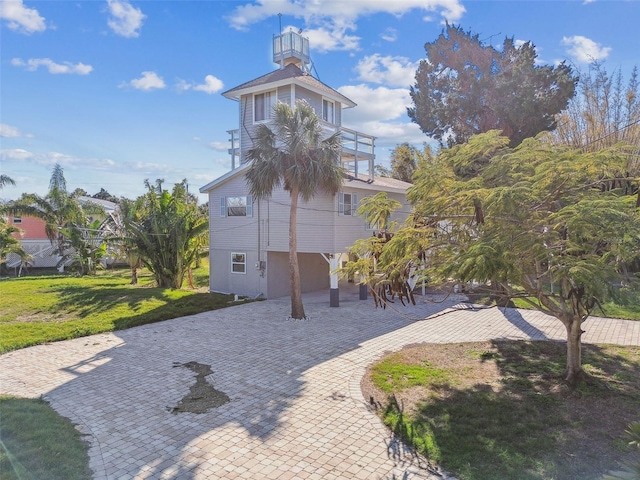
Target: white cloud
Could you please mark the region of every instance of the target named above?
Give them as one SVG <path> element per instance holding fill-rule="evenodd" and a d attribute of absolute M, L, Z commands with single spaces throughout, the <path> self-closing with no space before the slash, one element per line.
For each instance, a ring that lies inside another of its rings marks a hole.
<path fill-rule="evenodd" d="M 129 38 L 139 37 L 139 30 L 142 26 L 143 21 L 146 17 L 141 10 L 132 6 L 129 2 L 121 0 L 107 0 L 108 7 L 110 16 L 107 23 L 110 28 L 118 35 Z"/>
<path fill-rule="evenodd" d="M 412 104 L 408 89 L 392 89 L 384 87 L 372 88 L 366 85 L 362 84 L 354 86 L 345 86 L 338 88 L 339 92 L 356 102 L 358 106 L 356 108 L 344 110 L 342 117 L 362 122 L 372 119 L 377 120 L 391 120 L 396 119 L 406 114 L 406 108 Z"/>
<path fill-rule="evenodd" d="M 355 24 L 342 22 L 338 24 L 333 24 L 327 23 L 323 26 L 316 28 L 311 28 L 304 30 L 303 35 L 309 39 L 314 51 L 321 53 L 338 50 L 354 50 L 358 49 L 360 38 L 346 33 L 351 30 L 355 30 Z"/>
<path fill-rule="evenodd" d="M 418 145 L 429 140 L 420 129 L 418 125 L 410 121 L 406 113 L 406 108 L 412 105 L 408 89 L 392 89 L 385 87 L 372 88 L 366 85 L 360 85 L 339 87 L 338 91 L 356 102 L 358 106 L 352 109 L 343 110 L 342 117 L 344 126 L 376 137 L 376 149 L 379 156 L 383 155 L 382 150 L 386 147 L 392 148 L 399 143 L 407 142 Z"/>
<path fill-rule="evenodd" d="M 21 132 L 18 128 L 4 123 L 0 123 L 0 137 L 10 138 L 21 137 L 27 138 L 31 138 L 34 136 L 31 134 L 26 134 Z"/>
<path fill-rule="evenodd" d="M 345 34 L 348 30 L 356 31 L 355 22 L 359 17 L 381 13 L 386 13 L 399 17 L 413 10 L 439 13 L 442 19 L 452 23 L 459 21 L 465 9 L 460 0 L 392 0 L 388 1 L 370 0 L 331 2 L 323 2 L 316 0 L 258 0 L 254 3 L 238 6 L 227 20 L 234 29 L 247 30 L 249 26 L 277 14 L 282 14 L 304 19 L 305 27 L 303 35 L 308 36 L 313 43 L 314 50 L 320 46 L 320 51 L 358 49 L 359 37 Z M 330 35 L 338 36 L 333 40 Z"/>
<path fill-rule="evenodd" d="M 386 29 L 385 30 L 380 36 L 382 39 L 388 42 L 395 42 L 397 39 L 397 30 L 393 28 L 390 27 Z"/>
<path fill-rule="evenodd" d="M 562 37 L 561 44 L 567 47 L 567 52 L 575 61 L 582 63 L 590 63 L 594 61 L 606 58 L 612 50 L 610 47 L 604 47 L 600 44 L 586 37 L 578 35 L 568 37 Z"/>
<path fill-rule="evenodd" d="M 408 87 L 415 83 L 415 73 L 419 63 L 414 63 L 405 57 L 393 56 L 382 56 L 378 54 L 363 57 L 358 63 L 355 68 L 358 73 L 358 79 L 368 82 L 403 87 Z"/>
<path fill-rule="evenodd" d="M 111 169 L 115 166 L 115 162 L 110 159 L 100 159 L 88 157 L 76 157 L 71 155 L 55 152 L 34 153 L 23 149 L 2 149 L 0 152 L 0 160 L 5 161 L 28 161 L 37 165 L 44 166 L 51 166 L 57 163 L 63 166 L 73 168 L 80 167 L 84 168 L 91 167 L 98 169 L 105 170 Z"/>
<path fill-rule="evenodd" d="M 0 159 L 3 161 L 13 160 L 16 161 L 23 161 L 28 159 L 33 158 L 33 154 L 27 150 L 21 149 L 0 149 Z"/>
<path fill-rule="evenodd" d="M 132 87 L 136 89 L 148 91 L 155 89 L 162 89 L 166 87 L 164 80 L 153 71 L 144 71 L 139 79 L 134 79 L 129 82 L 122 83 L 119 87 L 121 88 L 128 87 Z"/>
<path fill-rule="evenodd" d="M 12 30 L 26 34 L 43 31 L 46 29 L 45 20 L 38 12 L 35 8 L 31 8 L 25 7 L 22 0 L 4 0 L 0 2 L 0 17 L 7 22 L 7 26 Z"/>
<path fill-rule="evenodd" d="M 223 82 L 215 76 L 211 75 L 207 75 L 203 84 L 198 85 L 189 83 L 184 80 L 180 79 L 176 85 L 177 90 L 181 92 L 191 90 L 200 91 L 204 92 L 208 94 L 212 94 L 217 92 L 221 90 L 224 86 Z"/>
<path fill-rule="evenodd" d="M 66 61 L 61 64 L 55 62 L 48 58 L 36 58 L 25 61 L 20 58 L 13 58 L 11 64 L 15 66 L 22 67 L 29 71 L 35 71 L 41 66 L 46 67 L 51 74 L 70 74 L 87 75 L 93 70 L 93 66 L 80 63 L 74 64 L 70 62 Z"/>

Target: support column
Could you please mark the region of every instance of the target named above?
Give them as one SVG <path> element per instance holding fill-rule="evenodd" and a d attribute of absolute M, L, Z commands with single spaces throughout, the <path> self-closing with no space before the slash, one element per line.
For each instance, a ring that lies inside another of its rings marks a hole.
<path fill-rule="evenodd" d="M 366 284 L 362 283 L 359 286 L 359 299 L 362 300 L 367 300 L 368 291 L 368 287 Z M 361 282 L 363 279 L 363 277 L 361 277 Z"/>
<path fill-rule="evenodd" d="M 330 285 L 330 307 L 339 307 L 339 302 L 338 271 L 340 254 L 328 254 L 328 256 L 321 252 L 322 257 L 327 261 L 329 265 Z"/>
<path fill-rule="evenodd" d="M 339 267 L 339 255 L 330 255 L 329 263 L 330 271 L 330 307 L 339 307 L 339 296 L 338 275 L 337 271 Z"/>

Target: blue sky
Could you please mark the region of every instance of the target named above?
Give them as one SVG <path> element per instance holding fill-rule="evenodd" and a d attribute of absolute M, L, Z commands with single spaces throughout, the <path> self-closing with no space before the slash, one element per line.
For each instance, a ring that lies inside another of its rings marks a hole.
<path fill-rule="evenodd" d="M 83 188 L 91 195 L 104 188 L 115 195 L 134 198 L 144 192 L 144 179 L 164 178 L 167 186 L 187 178 L 192 192 L 230 170 L 227 131 L 238 127 L 238 104 L 221 96 L 224 91 L 277 68 L 271 61 L 271 37 L 279 31 L 279 12 L 283 29 L 301 29 L 310 40 L 312 60 L 319 79 L 354 100 L 359 106 L 344 112 L 343 125 L 376 136 L 377 163 L 387 164 L 391 149 L 405 140 L 418 146 L 429 140 L 405 114 L 410 102 L 409 91 L 419 59 L 424 58 L 424 44 L 436 39 L 447 20 L 480 35 L 487 43 L 500 44 L 506 36 L 536 44 L 540 62 L 553 64 L 565 59 L 578 69 L 586 68 L 590 60 L 602 60 L 609 71 L 620 68 L 626 80 L 640 59 L 640 1 L 574 1 L 353 0 L 172 1 L 60 1 L 0 0 L 0 169 L 19 183 L 0 192 L 4 199 L 16 198 L 23 192 L 46 193 L 53 164 L 62 164 L 69 189 Z"/>

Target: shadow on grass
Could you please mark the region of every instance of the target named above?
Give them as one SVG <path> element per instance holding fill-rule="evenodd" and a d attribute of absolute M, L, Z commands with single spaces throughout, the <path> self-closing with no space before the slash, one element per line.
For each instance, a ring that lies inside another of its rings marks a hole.
<path fill-rule="evenodd" d="M 563 342 L 516 342 L 492 341 L 493 349 L 480 361 L 495 362 L 501 374 L 501 385 L 497 388 L 484 383 L 461 389 L 431 387 L 440 394 L 419 405 L 417 412 L 410 417 L 404 413 L 404 406 L 392 401 L 385 412 L 385 420 L 395 432 L 431 459 L 437 459 L 444 468 L 463 480 L 514 479 L 598 479 L 609 470 L 617 468 L 625 453 L 622 438 L 627 425 L 638 418 L 640 401 L 640 382 L 637 375 L 640 365 L 640 349 L 632 356 L 626 355 L 623 347 L 585 345 L 584 350 L 584 365 L 590 379 L 572 392 L 563 384 L 559 375 L 564 370 L 565 346 Z"/>

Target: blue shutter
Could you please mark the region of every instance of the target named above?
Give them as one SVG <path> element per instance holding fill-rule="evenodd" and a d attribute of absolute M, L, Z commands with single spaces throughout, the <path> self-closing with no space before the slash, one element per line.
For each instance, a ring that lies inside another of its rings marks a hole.
<path fill-rule="evenodd" d="M 246 197 L 246 216 L 248 217 L 252 217 L 253 215 L 253 202 L 251 194 Z"/>
<path fill-rule="evenodd" d="M 226 207 L 226 197 L 222 196 L 221 198 L 220 196 L 220 216 L 222 217 L 226 217 L 227 210 Z"/>
<path fill-rule="evenodd" d="M 344 194 L 343 192 L 339 192 L 338 201 L 339 201 L 338 210 L 338 214 L 340 215 L 344 215 Z"/>

